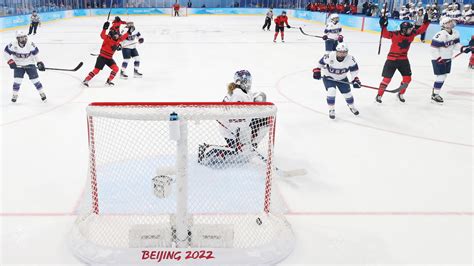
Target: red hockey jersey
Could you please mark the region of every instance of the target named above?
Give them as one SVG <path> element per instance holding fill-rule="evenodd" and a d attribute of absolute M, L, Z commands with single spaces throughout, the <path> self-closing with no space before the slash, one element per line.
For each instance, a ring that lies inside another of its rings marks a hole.
<path fill-rule="evenodd" d="M 415 31 L 415 30 L 408 36 L 403 35 L 398 31 L 388 31 L 386 27 L 382 28 L 382 37 L 393 40 L 387 58 L 389 60 L 404 60 L 408 59 L 407 54 L 411 44 L 416 36 L 425 32 L 429 26 L 429 22 L 426 22 L 419 28 Z"/>
<path fill-rule="evenodd" d="M 100 35 L 103 40 L 104 40 L 100 51 L 100 56 L 101 56 L 108 59 L 112 59 L 114 53 L 117 48 L 123 40 L 127 39 L 128 35 L 128 33 L 123 34 L 125 35 L 120 36 L 118 40 L 116 41 L 106 34 L 106 30 L 102 30 L 102 31 Z"/>

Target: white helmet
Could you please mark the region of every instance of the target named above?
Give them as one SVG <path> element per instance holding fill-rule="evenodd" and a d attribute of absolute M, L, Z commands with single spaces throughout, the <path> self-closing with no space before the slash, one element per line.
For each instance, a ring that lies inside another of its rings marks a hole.
<path fill-rule="evenodd" d="M 24 47 L 26 44 L 28 39 L 27 35 L 24 31 L 20 30 L 18 31 L 16 31 L 16 38 L 20 47 Z"/>
<path fill-rule="evenodd" d="M 332 14 L 329 16 L 329 20 L 336 24 L 337 23 L 339 22 L 339 15 L 337 14 Z M 335 20 L 337 19 L 337 21 L 333 21 Z"/>
<path fill-rule="evenodd" d="M 443 7 L 445 7 L 445 8 L 449 6 L 449 4 L 447 3 L 443 3 Z"/>
<path fill-rule="evenodd" d="M 446 29 L 450 29 L 454 28 L 455 24 L 455 22 L 452 18 L 448 17 L 443 17 L 440 22 L 440 24 L 441 28 Z"/>
<path fill-rule="evenodd" d="M 336 59 L 341 62 L 345 59 L 348 53 L 348 46 L 344 43 L 339 43 L 336 47 Z"/>
<path fill-rule="evenodd" d="M 469 9 L 471 8 L 471 5 L 467 4 L 463 6 L 465 7 L 464 8 L 468 10 Z"/>
<path fill-rule="evenodd" d="M 420 1 L 417 5 L 418 7 L 422 7 L 422 3 Z"/>

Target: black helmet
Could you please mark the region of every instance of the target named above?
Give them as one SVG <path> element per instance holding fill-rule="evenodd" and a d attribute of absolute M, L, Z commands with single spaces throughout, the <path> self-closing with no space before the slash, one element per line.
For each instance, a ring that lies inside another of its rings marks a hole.
<path fill-rule="evenodd" d="M 114 20 L 116 22 L 120 22 L 121 20 L 119 16 L 116 16 Z"/>
<path fill-rule="evenodd" d="M 412 29 L 414 27 L 413 24 L 407 21 L 400 23 L 400 32 L 403 34 L 407 34 L 408 29 Z"/>

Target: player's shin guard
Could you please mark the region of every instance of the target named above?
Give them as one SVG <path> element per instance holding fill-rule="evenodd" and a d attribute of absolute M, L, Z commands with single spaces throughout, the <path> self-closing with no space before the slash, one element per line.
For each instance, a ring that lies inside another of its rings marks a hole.
<path fill-rule="evenodd" d="M 354 103 L 354 99 L 351 92 L 347 93 L 344 93 L 343 96 L 345 97 L 346 103 L 350 106 L 352 106 Z"/>
<path fill-rule="evenodd" d="M 384 93 L 391 80 L 391 78 L 387 78 L 385 76 L 380 84 L 379 88 L 378 93 L 379 96 L 383 96 Z"/>
<path fill-rule="evenodd" d="M 273 41 L 275 42 L 277 38 L 278 34 L 278 32 L 275 32 L 274 36 L 274 40 Z"/>
<path fill-rule="evenodd" d="M 405 93 L 408 86 L 411 81 L 411 76 L 402 76 L 402 80 L 401 85 L 402 89 L 401 89 L 399 94 L 403 95 Z"/>
<path fill-rule="evenodd" d="M 109 76 L 108 81 L 112 81 L 115 77 L 115 76 L 117 73 L 119 69 L 117 65 L 115 64 L 111 66 L 112 71 L 111 72 Z"/>
<path fill-rule="evenodd" d="M 433 94 L 435 95 L 439 94 L 442 87 L 446 78 L 446 77 L 445 73 L 444 75 L 437 75 L 433 87 Z"/>
<path fill-rule="evenodd" d="M 85 81 L 89 81 L 96 75 L 101 71 L 97 68 L 94 68 L 88 75 L 85 79 Z"/>
<path fill-rule="evenodd" d="M 123 72 L 124 71 L 125 71 L 128 65 L 129 59 L 124 59 L 124 60 L 121 67 Z"/>
<path fill-rule="evenodd" d="M 40 79 L 35 79 L 31 80 L 31 81 L 34 85 L 39 92 L 43 87 L 40 81 L 38 80 Z"/>
<path fill-rule="evenodd" d="M 16 93 L 17 95 L 20 88 L 20 86 L 22 82 L 22 78 L 14 78 L 13 89 L 13 90 L 14 95 Z"/>

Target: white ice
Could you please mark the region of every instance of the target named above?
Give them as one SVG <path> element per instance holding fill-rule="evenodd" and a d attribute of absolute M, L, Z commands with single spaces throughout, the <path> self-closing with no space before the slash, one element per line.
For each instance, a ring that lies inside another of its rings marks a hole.
<path fill-rule="evenodd" d="M 247 69 L 253 74 L 253 89 L 263 91 L 278 107 L 275 161 L 281 169 L 307 168 L 307 176 L 282 178 L 277 182 L 289 208 L 287 217 L 297 237 L 296 249 L 282 264 L 459 264 L 472 265 L 473 253 L 473 73 L 467 69 L 468 55 L 463 55 L 453 60 L 453 68 L 441 92 L 446 104 L 440 106 L 429 102 L 433 80 L 428 44 L 413 43 L 410 52 L 413 80 L 408 89 L 405 104 L 399 103 L 394 94 L 385 93 L 381 106 L 374 103 L 375 91 L 363 88 L 354 91 L 355 103 L 361 113 L 357 118 L 349 112 L 341 95 L 336 96 L 336 121 L 328 119 L 325 92 L 321 81 L 312 80 L 312 69 L 323 53 L 324 45 L 320 39 L 303 36 L 298 30 L 286 30 L 286 43 L 272 43 L 273 33 L 261 31 L 264 17 L 248 16 L 194 16 L 183 18 L 173 18 L 165 16 L 124 16 L 124 20 L 133 20 L 146 41 L 139 47 L 143 79 L 117 80 L 115 88 L 103 86 L 110 71 L 103 71 L 91 81 L 91 88 L 81 88 L 80 83 L 92 68 L 96 58 L 89 54 L 98 51 L 103 17 L 77 18 L 43 24 L 38 35 L 30 37 L 38 46 L 46 67 L 73 67 L 81 60 L 85 65 L 77 72 L 41 72 L 40 77 L 48 98 L 48 103 L 42 103 L 32 84 L 25 78 L 17 104 L 10 103 L 13 74 L 4 61 L 1 66 L 1 113 L 2 155 L 0 231 L 1 235 L 0 264 L 80 264 L 63 243 L 75 217 L 75 210 L 86 180 L 88 154 L 85 107 L 92 101 L 221 101 L 235 70 Z M 359 62 L 361 82 L 378 87 L 381 71 L 389 46 L 388 40 L 383 42 L 381 55 L 377 55 L 378 35 L 345 29 L 343 33 L 352 53 Z M 323 25 L 290 18 L 290 25 L 303 26 L 310 33 L 321 33 Z M 2 48 L 14 38 L 14 30 L 0 33 Z M 390 86 L 395 88 L 401 80 L 397 72 Z M 120 64 L 122 55 L 116 54 L 115 59 Z"/>

